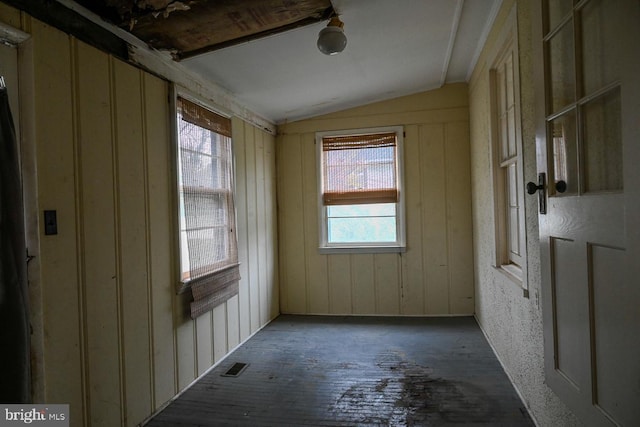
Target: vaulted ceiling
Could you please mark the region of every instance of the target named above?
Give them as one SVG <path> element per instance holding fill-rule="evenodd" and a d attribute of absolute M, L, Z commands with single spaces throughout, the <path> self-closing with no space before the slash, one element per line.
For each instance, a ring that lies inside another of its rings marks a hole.
<path fill-rule="evenodd" d="M 187 69 L 226 89 L 248 108 L 272 122 L 281 123 L 437 88 L 445 84 L 468 80 L 500 0 L 181 0 L 75 0 L 81 5 L 111 23 L 129 32 L 155 49 L 167 51 Z M 345 51 L 335 56 L 322 55 L 316 47 L 317 34 L 335 14 L 343 21 L 348 42 Z"/>

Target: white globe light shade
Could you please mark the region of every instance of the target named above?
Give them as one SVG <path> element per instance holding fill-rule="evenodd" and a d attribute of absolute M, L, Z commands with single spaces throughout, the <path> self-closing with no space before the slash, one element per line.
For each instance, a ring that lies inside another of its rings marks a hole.
<path fill-rule="evenodd" d="M 342 28 L 335 26 L 327 26 L 321 30 L 318 37 L 317 46 L 321 52 L 327 55 L 334 55 L 341 52 L 345 49 L 347 43 L 347 39 Z"/>

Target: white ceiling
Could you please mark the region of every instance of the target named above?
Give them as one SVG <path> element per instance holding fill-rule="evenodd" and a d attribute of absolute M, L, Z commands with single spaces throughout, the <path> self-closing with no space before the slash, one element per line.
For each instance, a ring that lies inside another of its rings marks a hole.
<path fill-rule="evenodd" d="M 327 23 L 322 23 L 305 27 L 216 51 L 182 61 L 183 66 L 230 91 L 240 103 L 272 122 L 279 123 L 297 120 L 369 103 L 434 89 L 448 83 L 467 81 L 478 56 L 501 0 L 332 0 L 334 8 L 340 15 L 348 41 L 345 51 L 335 56 L 325 56 L 316 49 L 317 34 Z"/>

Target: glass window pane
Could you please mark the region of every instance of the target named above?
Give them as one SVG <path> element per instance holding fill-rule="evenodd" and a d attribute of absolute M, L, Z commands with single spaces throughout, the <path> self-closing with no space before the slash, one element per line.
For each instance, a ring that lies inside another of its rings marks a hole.
<path fill-rule="evenodd" d="M 573 29 L 572 22 L 562 28 L 549 42 L 549 56 L 548 60 L 550 71 L 551 104 L 552 112 L 556 112 L 575 101 L 575 77 L 574 54 L 574 44 Z"/>
<path fill-rule="evenodd" d="M 189 257 L 189 265 L 192 272 L 205 269 L 227 259 L 229 255 L 229 237 L 226 227 L 217 227 L 215 228 L 199 229 L 186 231 Z"/>
<path fill-rule="evenodd" d="M 506 184 L 508 195 L 508 199 L 509 207 L 518 207 L 518 199 L 517 176 L 517 161 L 507 166 L 507 179 Z"/>
<path fill-rule="evenodd" d="M 517 155 L 517 145 L 516 128 L 515 109 L 512 104 L 507 112 L 507 126 L 508 130 L 507 153 L 507 158 L 511 158 Z"/>
<path fill-rule="evenodd" d="M 396 204 L 388 203 L 383 204 L 343 205 L 327 206 L 328 224 L 328 241 L 331 243 L 351 243 L 396 242 Z"/>
<path fill-rule="evenodd" d="M 351 205 L 336 205 L 327 207 L 329 217 L 353 217 L 376 216 L 395 216 L 396 205 L 391 203 L 385 204 L 373 204 Z"/>
<path fill-rule="evenodd" d="M 182 177 L 181 175 L 182 186 L 193 187 L 214 188 L 213 167 L 212 158 L 206 155 L 199 154 L 183 150 L 181 150 L 180 155 Z"/>
<path fill-rule="evenodd" d="M 396 217 L 371 217 L 357 218 L 328 218 L 328 239 L 330 243 L 375 243 L 379 242 L 386 243 L 392 243 L 396 241 Z"/>
<path fill-rule="evenodd" d="M 567 185 L 567 191 L 563 194 L 576 194 L 578 191 L 578 161 L 576 131 L 576 117 L 575 110 L 572 110 L 566 114 L 557 118 L 549 123 L 549 139 L 552 145 L 553 159 L 553 177 L 555 182 L 564 181 Z"/>
<path fill-rule="evenodd" d="M 572 0 L 547 0 L 547 6 L 548 16 L 549 30 L 553 30 L 560 23 L 562 19 L 566 17 L 568 13 L 572 10 Z"/>
<path fill-rule="evenodd" d="M 499 131 L 500 154 L 501 158 L 499 159 L 502 161 L 508 160 L 511 156 L 509 154 L 509 136 L 510 136 L 508 120 L 505 114 L 501 113 L 500 119 L 500 133 Z"/>
<path fill-rule="evenodd" d="M 620 33 L 620 11 L 619 2 L 605 2 L 601 0 L 593 0 L 586 4 L 581 12 L 582 24 L 582 36 L 584 95 L 587 95 L 618 79 L 618 66 L 621 56 L 619 40 L 623 39 Z"/>
<path fill-rule="evenodd" d="M 584 137 L 585 188 L 587 192 L 619 190 L 623 188 L 621 121 L 620 90 L 617 88 L 583 106 L 584 123 L 583 127 Z"/>
<path fill-rule="evenodd" d="M 514 260 L 510 255 L 520 255 L 520 244 L 519 221 L 519 211 L 517 207 L 513 207 L 509 209 L 509 246 L 510 260 Z"/>
<path fill-rule="evenodd" d="M 228 205 L 227 195 L 223 193 L 211 193 L 185 192 L 182 197 L 184 204 L 184 219 L 185 229 L 191 229 L 218 226 L 224 226 L 228 221 L 227 219 Z"/>
<path fill-rule="evenodd" d="M 512 106 L 515 102 L 514 83 L 514 73 L 513 54 L 511 51 L 504 63 L 505 73 L 506 101 L 506 107 L 508 108 Z"/>
<path fill-rule="evenodd" d="M 212 132 L 185 121 L 183 120 L 179 120 L 179 135 L 181 148 L 206 154 L 212 154 Z"/>

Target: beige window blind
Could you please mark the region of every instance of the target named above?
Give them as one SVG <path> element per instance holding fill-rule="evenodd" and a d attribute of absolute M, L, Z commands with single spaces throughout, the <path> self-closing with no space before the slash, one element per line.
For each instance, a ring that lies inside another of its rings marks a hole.
<path fill-rule="evenodd" d="M 322 197 L 324 205 L 340 205 L 386 203 L 397 203 L 399 199 L 398 193 L 396 155 L 397 145 L 395 133 L 380 133 L 374 134 L 323 137 L 322 142 L 323 193 Z"/>
<path fill-rule="evenodd" d="M 191 306 L 191 316 L 195 318 L 238 293 L 239 274 L 233 190 L 233 167 L 231 131 L 231 120 L 178 96 L 177 105 L 178 114 L 179 160 L 180 231 L 182 281 L 189 286 L 193 299 Z"/>

